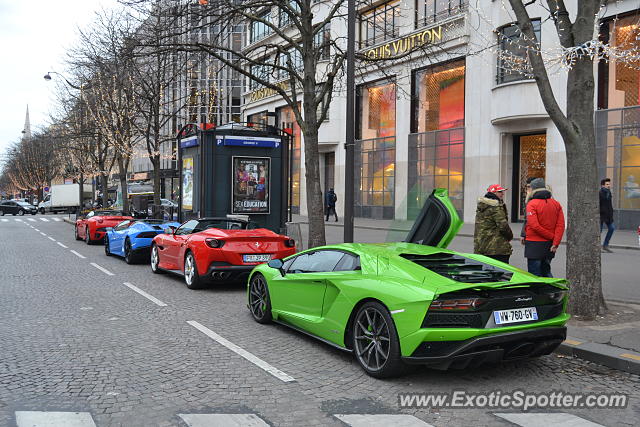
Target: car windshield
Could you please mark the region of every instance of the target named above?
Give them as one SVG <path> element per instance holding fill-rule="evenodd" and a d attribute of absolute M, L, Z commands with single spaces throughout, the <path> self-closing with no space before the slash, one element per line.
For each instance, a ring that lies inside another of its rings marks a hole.
<path fill-rule="evenodd" d="M 203 220 L 199 221 L 198 228 L 201 228 L 203 230 L 213 228 L 223 229 L 227 230 L 240 229 L 248 229 L 248 223 L 243 221 L 232 220 L 222 219 L 211 219 L 209 220 Z"/>
<path fill-rule="evenodd" d="M 119 210 L 103 210 L 101 211 L 94 211 L 93 215 L 90 216 L 124 216 L 124 215 L 123 211 Z"/>

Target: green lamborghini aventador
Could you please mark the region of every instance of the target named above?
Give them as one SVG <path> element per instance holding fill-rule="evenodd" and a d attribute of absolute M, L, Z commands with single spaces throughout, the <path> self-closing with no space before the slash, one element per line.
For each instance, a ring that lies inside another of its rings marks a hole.
<path fill-rule="evenodd" d="M 277 322 L 313 336 L 329 344 L 354 353 L 358 362 L 368 374 L 379 378 L 397 375 L 405 364 L 424 364 L 438 369 L 461 368 L 482 363 L 535 357 L 551 353 L 566 337 L 566 323 L 569 318 L 565 311 L 568 283 L 563 279 L 536 277 L 522 270 L 481 255 L 463 254 L 445 249 L 454 237 L 462 224 L 444 190 L 438 189 L 430 196 L 405 242 L 377 244 L 341 244 L 313 248 L 281 260 L 272 260 L 253 269 L 248 284 L 248 306 L 254 319 L 259 323 Z"/>

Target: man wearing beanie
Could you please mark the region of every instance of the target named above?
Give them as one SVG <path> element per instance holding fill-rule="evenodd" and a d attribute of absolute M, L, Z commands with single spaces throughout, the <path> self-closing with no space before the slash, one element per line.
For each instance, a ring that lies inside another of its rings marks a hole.
<path fill-rule="evenodd" d="M 564 233 L 565 226 L 563 210 L 559 202 L 552 198 L 551 191 L 547 188 L 543 178 L 536 178 L 531 181 L 531 197 L 526 206 L 525 253 L 528 263 L 528 272 L 543 277 L 551 277 L 550 263 L 554 256 Z"/>
<path fill-rule="evenodd" d="M 485 196 L 478 199 L 475 224 L 474 237 L 474 253 L 485 255 L 508 264 L 512 250 L 511 241 L 513 238 L 513 233 L 509 225 L 507 211 L 505 204 L 503 200 L 506 189 L 497 184 L 489 187 Z"/>

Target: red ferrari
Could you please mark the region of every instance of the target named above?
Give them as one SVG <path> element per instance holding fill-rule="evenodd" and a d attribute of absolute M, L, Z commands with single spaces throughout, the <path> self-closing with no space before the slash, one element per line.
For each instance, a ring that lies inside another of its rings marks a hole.
<path fill-rule="evenodd" d="M 296 253 L 294 240 L 266 229 L 251 228 L 254 223 L 239 219 L 219 218 L 202 218 L 188 221 L 177 228 L 170 227 L 164 234 L 157 235 L 153 240 L 151 251 L 151 268 L 154 273 L 166 271 L 183 275 L 188 288 L 195 289 L 202 287 L 206 281 L 233 281 L 245 279 L 254 266 L 271 260 L 283 258 Z"/>
<path fill-rule="evenodd" d="M 75 236 L 76 240 L 82 240 L 84 239 L 87 244 L 91 244 L 95 242 L 103 242 L 103 239 L 106 234 L 106 228 L 113 227 L 124 220 L 133 218 L 130 216 L 124 215 L 123 211 L 113 210 L 99 210 L 89 212 L 86 216 L 76 220 L 75 229 Z"/>

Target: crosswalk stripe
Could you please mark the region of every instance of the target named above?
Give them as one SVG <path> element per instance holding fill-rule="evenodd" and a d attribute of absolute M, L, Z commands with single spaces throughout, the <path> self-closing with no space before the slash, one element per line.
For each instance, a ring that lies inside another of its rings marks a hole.
<path fill-rule="evenodd" d="M 41 221 L 45 222 L 49 222 L 49 220 L 45 218 L 40 218 Z"/>
<path fill-rule="evenodd" d="M 384 427 L 392 425 L 395 427 L 433 427 L 433 426 L 411 415 L 399 414 L 334 414 L 334 416 L 346 424 L 353 427 Z"/>
<path fill-rule="evenodd" d="M 30 411 L 16 411 L 16 423 L 18 427 L 96 427 L 90 412 L 52 412 Z"/>
<path fill-rule="evenodd" d="M 22 219 L 16 218 L 15 221 L 19 222 L 23 222 L 23 220 Z"/>
<path fill-rule="evenodd" d="M 566 413 L 495 413 L 495 415 L 506 420 L 522 427 L 546 427 L 550 426 L 559 427 L 604 427 L 600 424 L 595 423 L 574 415 Z"/>
<path fill-rule="evenodd" d="M 264 427 L 269 425 L 258 416 L 254 414 L 178 414 L 189 427 Z"/>
<path fill-rule="evenodd" d="M 52 218 L 52 220 L 56 222 L 60 222 L 62 220 L 59 218 Z"/>
<path fill-rule="evenodd" d="M 28 221 L 35 222 L 36 222 L 36 220 L 32 218 L 28 218 Z"/>
<path fill-rule="evenodd" d="M 4 218 L 0 220 L 3 222 L 9 222 L 9 220 L 8 219 L 4 219 Z"/>

